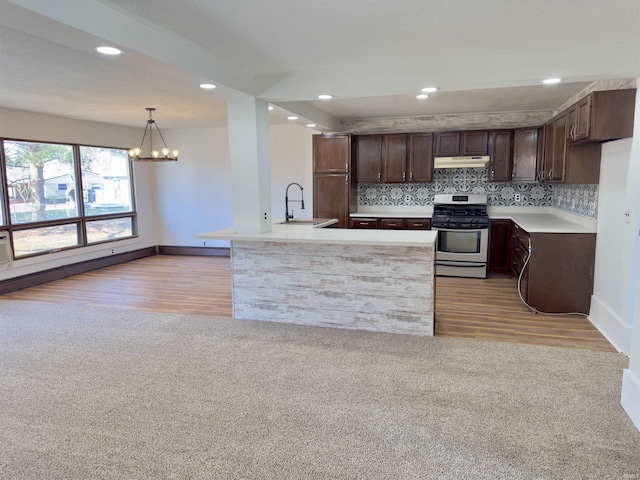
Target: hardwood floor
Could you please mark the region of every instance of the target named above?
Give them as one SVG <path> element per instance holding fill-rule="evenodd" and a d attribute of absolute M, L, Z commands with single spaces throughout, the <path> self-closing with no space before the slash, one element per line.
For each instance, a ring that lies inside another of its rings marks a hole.
<path fill-rule="evenodd" d="M 224 257 L 157 255 L 104 268 L 3 295 L 0 300 L 5 299 L 66 303 L 169 313 L 231 317 L 231 277 L 230 258 Z M 472 339 L 574 348 L 615 352 L 614 348 L 584 316 L 547 316 L 531 312 L 519 300 L 514 281 L 508 278 L 472 279 L 436 277 L 436 336 L 460 337 Z"/>

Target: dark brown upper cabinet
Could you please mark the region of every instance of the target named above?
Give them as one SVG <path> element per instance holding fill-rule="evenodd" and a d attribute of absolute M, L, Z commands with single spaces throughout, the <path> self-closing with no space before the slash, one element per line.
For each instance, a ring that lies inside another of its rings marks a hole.
<path fill-rule="evenodd" d="M 383 135 L 363 135 L 356 137 L 356 178 L 358 182 L 365 182 L 370 183 L 382 181 L 382 161 Z"/>
<path fill-rule="evenodd" d="M 489 181 L 509 181 L 511 178 L 512 141 L 512 130 L 497 130 L 491 132 L 491 147 L 489 169 Z"/>
<path fill-rule="evenodd" d="M 488 155 L 489 147 L 488 145 L 489 131 L 463 131 L 461 132 L 453 132 L 437 133 L 435 136 L 435 148 L 434 157 L 463 156 L 484 156 Z"/>
<path fill-rule="evenodd" d="M 383 166 L 382 181 L 387 182 L 405 182 L 407 178 L 407 134 L 390 134 L 383 136 L 382 163 Z"/>
<path fill-rule="evenodd" d="M 486 156 L 489 152 L 488 141 L 489 135 L 489 131 L 464 131 L 462 134 L 462 142 L 461 151 L 463 156 Z"/>
<path fill-rule="evenodd" d="M 322 134 L 313 136 L 313 169 L 314 173 L 341 173 L 348 172 L 350 168 L 351 150 L 351 135 L 347 134 L 340 134 L 328 135 Z"/>
<path fill-rule="evenodd" d="M 543 167 L 538 180 L 570 184 L 595 184 L 599 182 L 600 161 L 601 153 L 601 144 L 597 143 L 582 145 L 578 144 L 568 145 L 566 136 L 567 124 L 570 118 L 569 111 L 563 111 L 544 126 L 544 156 Z"/>
<path fill-rule="evenodd" d="M 537 177 L 537 167 L 542 161 L 542 137 L 540 128 L 533 127 L 529 128 L 517 129 L 514 131 L 513 142 L 512 181 L 535 181 Z"/>
<path fill-rule="evenodd" d="M 408 142 L 408 176 L 407 181 L 412 182 L 433 182 L 433 154 L 434 134 L 410 134 Z"/>
<path fill-rule="evenodd" d="M 636 89 L 626 89 L 623 90 L 595 91 L 580 100 L 568 110 L 566 135 L 569 143 L 603 142 L 623 138 L 627 138 L 633 136 L 635 99 Z"/>
<path fill-rule="evenodd" d="M 435 140 L 435 149 L 434 156 L 439 157 L 460 156 L 460 144 L 461 132 L 448 132 L 446 133 L 437 133 Z"/>

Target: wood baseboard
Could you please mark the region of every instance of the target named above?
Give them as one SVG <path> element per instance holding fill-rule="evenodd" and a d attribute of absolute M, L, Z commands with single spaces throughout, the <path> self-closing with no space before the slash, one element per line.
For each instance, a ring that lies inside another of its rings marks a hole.
<path fill-rule="evenodd" d="M 146 248 L 85 261 L 67 265 L 1 281 L 0 282 L 0 294 L 3 294 L 30 287 L 97 269 L 122 263 L 150 256 L 156 255 L 158 251 L 157 247 Z"/>
<path fill-rule="evenodd" d="M 197 247 L 175 246 L 157 246 L 158 254 L 169 255 L 205 256 L 217 256 L 230 257 L 230 248 L 220 247 Z"/>

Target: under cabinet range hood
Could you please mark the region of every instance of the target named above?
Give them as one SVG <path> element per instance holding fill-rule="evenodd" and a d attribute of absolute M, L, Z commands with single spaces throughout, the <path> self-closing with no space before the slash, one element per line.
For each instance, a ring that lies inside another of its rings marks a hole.
<path fill-rule="evenodd" d="M 486 166 L 490 159 L 490 156 L 458 156 L 454 157 L 434 157 L 434 168 L 438 169 L 451 168 L 482 168 Z"/>

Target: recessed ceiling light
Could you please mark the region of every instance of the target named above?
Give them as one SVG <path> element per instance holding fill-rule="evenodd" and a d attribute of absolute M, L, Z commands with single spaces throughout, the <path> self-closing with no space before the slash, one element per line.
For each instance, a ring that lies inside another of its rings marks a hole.
<path fill-rule="evenodd" d="M 300 117 L 294 116 L 288 116 L 287 119 L 290 120 L 296 120 Z"/>
<path fill-rule="evenodd" d="M 560 83 L 563 80 L 560 78 L 549 78 L 544 80 L 543 79 L 542 83 L 547 85 Z"/>
<path fill-rule="evenodd" d="M 216 85 L 209 83 L 202 83 L 204 84 L 200 84 L 200 88 L 205 89 L 215 89 L 216 87 Z"/>
<path fill-rule="evenodd" d="M 431 93 L 436 91 L 439 89 L 436 87 L 426 87 L 421 89 L 421 91 L 425 93 Z"/>
<path fill-rule="evenodd" d="M 334 98 L 333 97 L 333 96 L 329 94 L 320 94 L 322 95 L 318 95 L 318 99 L 322 100 L 326 100 Z"/>
<path fill-rule="evenodd" d="M 275 107 L 271 105 L 269 105 L 268 108 L 268 110 L 274 110 Z"/>
<path fill-rule="evenodd" d="M 317 126 L 316 124 L 310 123 L 306 125 L 306 127 L 313 128 Z"/>
<path fill-rule="evenodd" d="M 416 96 L 416 98 L 422 100 L 428 98 L 428 95 L 424 94 L 420 94 Z"/>
<path fill-rule="evenodd" d="M 97 51 L 102 54 L 109 55 L 120 55 L 123 51 L 119 49 L 114 47 L 105 46 L 101 46 L 96 48 Z"/>

